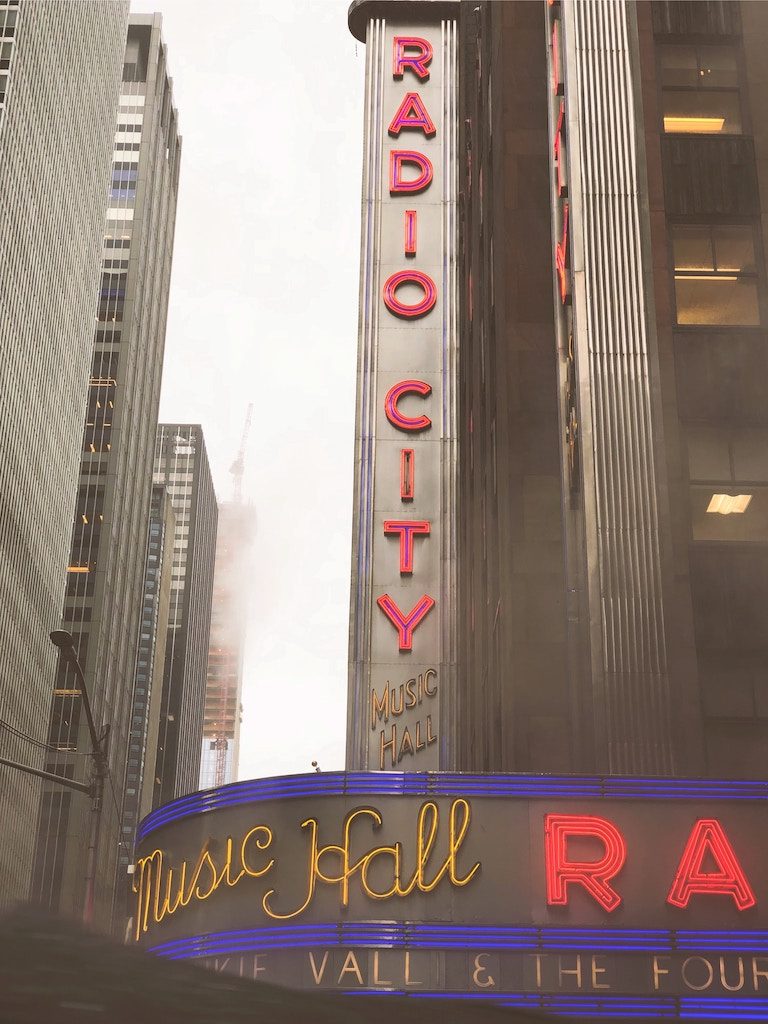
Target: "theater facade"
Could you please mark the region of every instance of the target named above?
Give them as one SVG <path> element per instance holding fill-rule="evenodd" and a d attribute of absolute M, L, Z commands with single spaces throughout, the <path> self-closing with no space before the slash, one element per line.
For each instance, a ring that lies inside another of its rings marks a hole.
<path fill-rule="evenodd" d="M 768 1012 L 768 868 L 762 853 L 768 840 L 768 784 L 629 777 L 348 772 L 292 776 L 238 783 L 179 799 L 153 812 L 141 825 L 136 863 L 133 938 L 143 947 L 170 959 L 193 959 L 213 969 L 295 987 L 348 992 L 394 992 L 427 999 L 450 994 L 478 1001 L 592 1018 L 764 1019 Z"/>
<path fill-rule="evenodd" d="M 253 978 L 320 991 L 403 993 L 417 1000 L 446 996 L 588 1019 L 768 1020 L 768 767 L 768 429 L 763 195 L 768 195 L 768 122 L 762 105 L 768 8 L 764 3 L 603 0 L 355 0 L 349 28 L 366 47 L 359 346 L 346 771 L 248 781 L 183 797 L 154 811 L 140 826 L 134 878 L 133 940 L 154 953 Z"/>

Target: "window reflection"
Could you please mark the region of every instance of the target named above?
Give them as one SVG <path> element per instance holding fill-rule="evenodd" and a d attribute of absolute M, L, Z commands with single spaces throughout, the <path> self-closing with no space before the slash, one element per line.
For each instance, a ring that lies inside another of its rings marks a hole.
<path fill-rule="evenodd" d="M 674 257 L 677 323 L 722 326 L 758 326 L 760 321 L 754 242 L 752 228 L 743 225 L 697 226 L 673 225 L 670 230 Z"/>
<path fill-rule="evenodd" d="M 671 133 L 722 134 L 740 134 L 742 130 L 741 112 L 738 88 L 738 72 L 735 49 L 727 46 L 687 46 L 668 45 L 661 47 L 662 101 L 664 132 Z"/>

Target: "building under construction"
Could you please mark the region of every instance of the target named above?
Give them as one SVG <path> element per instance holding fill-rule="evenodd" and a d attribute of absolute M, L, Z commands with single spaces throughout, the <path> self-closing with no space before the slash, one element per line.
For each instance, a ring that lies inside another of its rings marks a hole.
<path fill-rule="evenodd" d="M 247 619 L 248 588 L 251 575 L 249 554 L 254 533 L 255 517 L 252 507 L 234 502 L 220 505 L 214 580 L 214 585 L 200 772 L 200 788 L 205 789 L 236 781 L 239 755 L 243 664 Z"/>
<path fill-rule="evenodd" d="M 250 555 L 255 525 L 255 516 L 252 507 L 242 504 L 242 484 L 245 449 L 250 428 L 252 410 L 249 406 L 237 457 L 230 470 L 233 480 L 233 501 L 220 505 L 219 513 L 211 625 L 200 771 L 200 788 L 205 789 L 236 781 L 238 773 L 242 683 L 251 564 Z"/>

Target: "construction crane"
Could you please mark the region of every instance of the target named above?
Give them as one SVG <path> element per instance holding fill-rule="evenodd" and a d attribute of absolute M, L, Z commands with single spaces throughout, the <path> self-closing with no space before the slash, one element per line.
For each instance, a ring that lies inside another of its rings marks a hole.
<path fill-rule="evenodd" d="M 233 502 L 236 504 L 242 504 L 242 480 L 244 472 L 244 458 L 246 446 L 251 424 L 253 404 L 249 403 L 247 411 L 245 423 L 237 456 L 229 471 L 233 478 Z"/>

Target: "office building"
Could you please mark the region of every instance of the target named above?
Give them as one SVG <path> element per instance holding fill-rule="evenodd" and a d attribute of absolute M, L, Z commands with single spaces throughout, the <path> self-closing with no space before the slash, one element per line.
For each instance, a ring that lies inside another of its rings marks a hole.
<path fill-rule="evenodd" d="M 47 634 L 59 624 L 70 537 L 93 336 L 93 324 L 114 129 L 129 3 L 108 1 L 71 4 L 44 1 L 26 5 L 5 0 L 0 11 L 0 439 L 0 756 L 44 770 L 51 683 L 57 659 Z M 0 857 L 0 904 L 28 897 L 41 782 L 12 768 L 0 767 L 0 815 L 4 823 Z M 24 427 L 33 420 L 33 435 Z"/>
<path fill-rule="evenodd" d="M 154 485 L 163 485 L 169 494 L 176 516 L 173 551 L 169 618 L 154 787 L 153 807 L 198 789 L 211 621 L 211 615 L 218 512 L 202 428 L 194 424 L 160 424 L 157 429 L 153 477 Z"/>
<path fill-rule="evenodd" d="M 200 770 L 199 789 L 205 789 L 236 781 L 238 776 L 243 671 L 249 599 L 253 575 L 252 546 L 255 527 L 253 507 L 236 502 L 227 502 L 219 505 L 211 621 Z"/>
<path fill-rule="evenodd" d="M 158 746 L 166 645 L 169 625 L 173 551 L 176 519 L 169 494 L 163 486 L 153 485 L 147 543 L 142 605 L 138 636 L 126 778 L 122 812 L 122 842 L 118 863 L 117 889 L 128 886 L 128 870 L 132 860 L 136 824 L 152 810 L 155 779 L 154 774 Z"/>
<path fill-rule="evenodd" d="M 181 147 L 159 15 L 131 15 L 125 50 L 117 118 L 113 126 L 113 164 L 106 223 L 103 229 L 102 275 L 92 344 L 91 367 L 62 624 L 73 634 L 99 732 L 109 726 L 108 750 L 110 779 L 101 814 L 101 834 L 97 860 L 94 924 L 110 927 L 118 858 L 131 836 L 130 826 L 121 826 L 121 807 L 126 780 L 151 494 L 152 465 L 166 325 Z M 90 800 L 84 796 L 46 785 L 41 808 L 33 896 L 53 909 L 79 916 L 82 908 Z M 62 661 L 54 674 L 49 741 L 57 750 L 47 759 L 49 770 L 81 776 L 87 771 L 88 738 L 75 677 Z"/>

